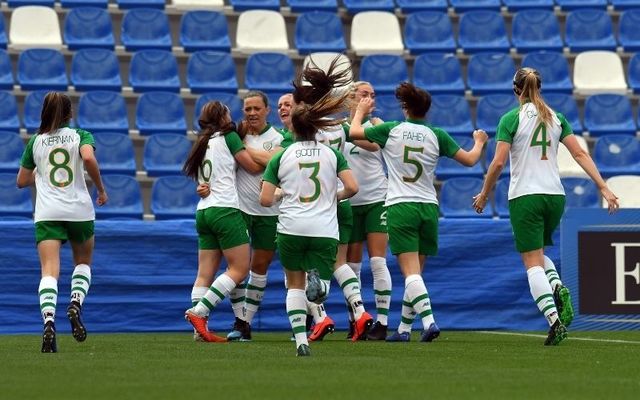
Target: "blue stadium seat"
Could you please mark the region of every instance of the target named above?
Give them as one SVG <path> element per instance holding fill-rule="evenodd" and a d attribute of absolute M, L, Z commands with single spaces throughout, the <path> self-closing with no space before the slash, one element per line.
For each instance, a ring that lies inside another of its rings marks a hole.
<path fill-rule="evenodd" d="M 446 12 L 448 8 L 448 4 L 447 0 L 396 0 L 396 3 L 403 13 L 408 14 L 415 12 L 424 11 L 439 11 Z"/>
<path fill-rule="evenodd" d="M 144 146 L 143 167 L 148 176 L 153 176 L 176 175 L 181 174 L 183 165 L 193 145 L 185 135 L 169 134 L 157 134 L 149 137 L 146 141 Z"/>
<path fill-rule="evenodd" d="M 217 52 L 211 51 L 198 51 L 190 55 L 187 65 L 187 84 L 192 93 L 201 93 L 215 91 L 219 91 L 236 93 L 238 89 L 238 83 L 236 77 L 235 64 L 230 53 Z"/>
<path fill-rule="evenodd" d="M 187 130 L 183 100 L 176 93 L 162 92 L 149 92 L 142 95 L 138 100 L 136 110 L 136 126 L 141 135 L 148 135 L 156 133 L 168 133 L 185 134 Z"/>
<path fill-rule="evenodd" d="M 27 94 L 24 101 L 23 120 L 23 125 L 29 134 L 33 134 L 39 129 L 41 120 L 41 112 L 44 100 L 44 98 L 49 91 L 43 90 L 45 91 L 33 91 Z"/>
<path fill-rule="evenodd" d="M 12 68 L 11 61 L 8 54 L 5 50 L 0 49 L 0 90 L 13 90 L 14 81 Z"/>
<path fill-rule="evenodd" d="M 373 115 L 378 117 L 385 121 L 404 121 L 405 117 L 398 101 L 393 94 L 381 94 L 376 96 L 376 102 L 375 109 Z"/>
<path fill-rule="evenodd" d="M 584 207 L 593 208 L 601 208 L 601 203 L 598 189 L 591 179 L 573 177 L 560 178 L 565 191 L 565 207 L 570 208 Z"/>
<path fill-rule="evenodd" d="M 4 16 L 0 16 L 0 48 L 2 48 L 6 49 L 7 47 L 8 39 L 6 33 L 4 20 Z"/>
<path fill-rule="evenodd" d="M 413 81 L 416 86 L 426 89 L 432 94 L 464 94 L 465 90 L 465 84 L 462 77 L 461 67 L 458 58 L 453 54 L 434 53 L 432 54 L 423 54 L 417 57 L 414 63 L 414 77 Z"/>
<path fill-rule="evenodd" d="M 84 94 L 80 99 L 78 109 L 78 126 L 91 132 L 115 132 L 127 134 L 129 129 L 126 104 L 124 99 L 120 93 L 109 91 L 92 91 Z"/>
<path fill-rule="evenodd" d="M 115 54 L 112 50 L 102 49 L 81 49 L 73 54 L 71 69 L 71 82 L 76 91 L 102 90 L 121 91 L 122 87 L 122 80 L 120 74 L 120 68 L 118 60 Z"/>
<path fill-rule="evenodd" d="M 434 11 L 420 11 L 409 14 L 405 22 L 404 31 L 404 40 L 405 46 L 413 54 L 418 54 L 426 52 L 442 52 L 455 53 L 456 49 L 456 42 L 454 36 L 450 19 L 446 12 Z"/>
<path fill-rule="evenodd" d="M 18 133 L 20 128 L 20 122 L 18 116 L 18 111 L 17 104 L 16 100 L 14 96 L 11 92 L 4 91 L 0 91 L 0 130 L 5 131 L 9 131 Z"/>
<path fill-rule="evenodd" d="M 609 94 L 597 94 L 587 98 L 585 103 L 584 120 L 584 126 L 591 136 L 597 136 L 618 133 L 635 135 L 637 128 L 633 116 L 630 100 L 625 95 Z"/>
<path fill-rule="evenodd" d="M 136 165 L 133 144 L 130 138 L 127 134 L 107 132 L 102 132 L 94 136 L 96 152 L 96 156 L 102 174 L 119 174 L 135 176 L 136 172 Z"/>
<path fill-rule="evenodd" d="M 165 5 L 165 0 L 116 0 L 118 8 L 122 9 L 143 8 L 147 8 L 164 9 Z"/>
<path fill-rule="evenodd" d="M 444 218 L 492 218 L 491 207 L 487 207 L 484 214 L 478 214 L 471 206 L 473 196 L 477 195 L 482 190 L 483 181 L 481 178 L 471 177 L 454 177 L 443 182 L 440 193 L 440 210 Z"/>
<path fill-rule="evenodd" d="M 485 147 L 485 154 L 484 161 L 485 169 L 488 170 L 489 166 L 494 158 L 496 150 L 497 142 L 495 138 L 490 138 Z M 502 176 L 506 176 L 510 174 L 510 160 L 507 158 L 507 162 L 500 175 Z"/>
<path fill-rule="evenodd" d="M 347 10 L 350 14 L 354 14 L 365 11 L 385 11 L 394 12 L 395 8 L 394 0 L 343 0 L 343 3 Z"/>
<path fill-rule="evenodd" d="M 285 92 L 278 93 L 267 93 L 268 99 L 268 104 L 270 111 L 267 117 L 267 123 L 273 126 L 278 128 L 282 128 L 283 126 L 279 117 L 277 108 L 277 104 L 279 99 Z"/>
<path fill-rule="evenodd" d="M 292 12 L 297 13 L 307 12 L 312 11 L 323 11 L 336 12 L 338 7 L 337 0 L 286 0 Z"/>
<path fill-rule="evenodd" d="M 196 183 L 192 180 L 184 176 L 165 176 L 157 179 L 153 184 L 151 198 L 151 211 L 155 216 L 155 220 L 176 219 L 194 219 L 197 205 L 200 199 L 196 192 Z"/>
<path fill-rule="evenodd" d="M 512 93 L 513 83 L 513 77 L 516 71 L 516 68 L 513 60 L 508 53 L 481 53 L 472 55 L 469 61 L 467 75 L 467 83 L 474 95 L 484 95 L 494 93 Z"/>
<path fill-rule="evenodd" d="M 499 218 L 509 218 L 508 196 L 508 192 L 510 180 L 509 176 L 498 180 L 495 187 L 494 192 L 494 197 L 495 211 Z"/>
<path fill-rule="evenodd" d="M 606 10 L 608 0 L 556 0 L 556 4 L 560 7 L 562 11 L 569 11 L 577 9 L 592 8 L 597 8 L 602 10 Z"/>
<path fill-rule="evenodd" d="M 67 90 L 68 82 L 64 57 L 60 51 L 52 49 L 28 49 L 20 53 L 18 61 L 17 79 L 22 89 L 27 91 L 43 89 L 65 91 Z"/>
<path fill-rule="evenodd" d="M 616 11 L 626 10 L 629 9 L 640 8 L 640 0 L 610 0 L 610 2 L 613 7 Z"/>
<path fill-rule="evenodd" d="M 127 11 L 122 21 L 121 41 L 127 51 L 135 51 L 145 49 L 171 50 L 171 35 L 168 18 L 163 11 L 155 9 L 138 8 Z"/>
<path fill-rule="evenodd" d="M 432 96 L 432 104 L 428 116 L 428 121 L 435 126 L 443 129 L 452 135 L 469 135 L 473 132 L 474 127 L 468 102 L 463 95 L 455 95 L 439 94 Z"/>
<path fill-rule="evenodd" d="M 230 0 L 230 3 L 233 7 L 234 11 L 244 11 L 258 9 L 263 9 L 276 11 L 280 11 L 280 0 Z"/>
<path fill-rule="evenodd" d="M 33 214 L 33 207 L 31 195 L 31 190 L 28 188 L 22 189 L 18 189 L 16 185 L 16 173 L 0 173 L 0 216 L 5 217 L 25 217 L 30 218 Z"/>
<path fill-rule="evenodd" d="M 102 206 L 95 209 L 97 219 L 121 218 L 138 219 L 143 219 L 143 207 L 140 188 L 139 184 L 134 177 L 123 175 L 114 174 L 112 175 L 103 175 L 102 180 L 109 197 L 109 201 Z M 95 187 L 92 194 L 94 199 L 96 196 Z"/>
<path fill-rule="evenodd" d="M 54 6 L 54 0 L 7 0 L 8 6 L 11 8 L 15 8 L 23 6 L 43 6 L 53 8 Z"/>
<path fill-rule="evenodd" d="M 222 13 L 214 11 L 196 10 L 186 12 L 181 18 L 179 42 L 186 52 L 192 52 L 200 50 L 209 50 L 230 52 L 231 44 L 228 32 L 228 26 L 226 18 Z"/>
<path fill-rule="evenodd" d="M 593 152 L 593 158 L 600 172 L 605 178 L 617 175 L 640 175 L 640 142 L 636 137 L 628 135 L 621 135 L 611 134 L 597 138 Z"/>
<path fill-rule="evenodd" d="M 501 6 L 501 0 L 449 0 L 450 4 L 454 9 L 456 13 L 462 13 L 470 11 L 479 10 L 486 10 L 499 11 Z"/>
<path fill-rule="evenodd" d="M 637 94 L 640 93 L 640 53 L 636 53 L 629 61 L 628 72 L 627 76 L 629 85 L 633 90 L 633 92 Z"/>
<path fill-rule="evenodd" d="M 361 61 L 360 68 L 360 80 L 371 82 L 377 93 L 394 93 L 397 86 L 400 82 L 409 81 L 408 69 L 405 61 L 402 56 L 381 54 L 365 56 Z"/>
<path fill-rule="evenodd" d="M 546 50 L 557 51 L 562 51 L 564 44 L 561 35 L 558 20 L 552 8 L 548 10 L 543 9 L 527 10 L 520 11 L 515 14 L 512 21 L 512 42 L 517 51 L 521 53 L 532 51 Z"/>
<path fill-rule="evenodd" d="M 343 25 L 339 17 L 335 13 L 327 12 L 314 11 L 302 14 L 296 19 L 295 34 L 295 46 L 300 54 L 307 54 L 315 52 L 343 52 L 346 48 L 346 44 L 343 29 Z"/>
<path fill-rule="evenodd" d="M 558 92 L 571 94 L 573 91 L 573 84 L 569 72 L 569 65 L 563 54 L 554 52 L 534 52 L 526 55 L 522 61 L 522 67 L 531 67 L 537 70 L 542 75 L 542 87 L 545 94 L 552 92 Z"/>
<path fill-rule="evenodd" d="M 291 82 L 294 77 L 295 72 L 292 60 L 286 55 L 278 53 L 257 53 L 250 55 L 246 63 L 245 70 L 245 86 L 251 90 L 259 90 L 267 92 L 284 92 L 292 90 Z"/>
<path fill-rule="evenodd" d="M 221 102 L 229 107 L 232 118 L 234 121 L 239 122 L 243 117 L 243 101 L 235 94 L 219 92 L 211 92 L 202 95 L 197 100 L 194 108 L 193 129 L 197 131 L 200 129 L 198 122 L 199 115 L 203 105 L 210 101 L 214 101 L 216 100 Z"/>
<path fill-rule="evenodd" d="M 95 7 L 105 9 L 108 7 L 109 0 L 60 0 L 62 8 L 72 8 L 91 7 Z"/>
<path fill-rule="evenodd" d="M 24 143 L 21 137 L 14 132 L 0 131 L 0 173 L 11 173 L 16 174 L 19 168 L 21 157 L 25 147 Z"/>
<path fill-rule="evenodd" d="M 67 15 L 64 23 L 63 36 L 64 42 L 70 50 L 76 50 L 82 48 L 99 48 L 114 49 L 115 43 L 112 21 L 110 16 L 106 10 L 94 7 L 81 7 L 72 9 Z"/>
<path fill-rule="evenodd" d="M 452 158 L 446 157 L 441 157 L 438 161 L 435 173 L 438 180 L 445 180 L 456 177 L 483 177 L 484 172 L 480 162 L 472 167 L 468 167 L 464 166 Z M 468 136 L 453 136 L 453 139 L 459 144 L 461 148 L 468 151 L 472 149 L 474 145 L 474 140 L 470 135 Z"/>
<path fill-rule="evenodd" d="M 476 11 L 469 11 L 462 15 L 459 22 L 459 34 L 458 41 L 465 53 L 473 53 L 487 51 L 508 52 L 511 46 L 507 35 L 504 21 L 502 15 L 497 11 L 493 11 L 480 10 Z"/>
<path fill-rule="evenodd" d="M 619 41 L 625 52 L 635 52 L 640 51 L 640 31 L 638 28 L 640 25 L 640 8 L 634 9 L 625 11 L 621 14 L 619 22 L 619 36 L 618 34 Z"/>
<path fill-rule="evenodd" d="M 503 114 L 519 106 L 519 104 L 516 98 L 513 94 L 491 94 L 481 98 L 478 102 L 476 112 L 477 112 L 476 125 L 478 129 L 483 129 L 490 135 L 495 134 L 499 121 Z"/>
<path fill-rule="evenodd" d="M 180 92 L 180 82 L 177 63 L 175 56 L 169 51 L 163 50 L 142 50 L 135 53 L 131 60 L 129 72 L 129 82 L 135 92 L 162 91 Z"/>
<path fill-rule="evenodd" d="M 605 10 L 587 9 L 580 9 L 568 13 L 566 23 L 566 42 L 571 52 L 579 52 L 591 50 L 605 50 L 616 51 L 617 43 L 613 33 L 611 18 Z"/>
<path fill-rule="evenodd" d="M 516 12 L 521 10 L 534 9 L 544 9 L 548 10 L 553 11 L 554 5 L 554 0 L 503 0 L 504 4 L 510 12 Z"/>
<path fill-rule="evenodd" d="M 554 111 L 562 113 L 573 128 L 573 132 L 579 134 L 583 132 L 583 128 L 578 108 L 574 97 L 570 94 L 558 93 L 545 93 L 543 96 L 545 101 Z"/>

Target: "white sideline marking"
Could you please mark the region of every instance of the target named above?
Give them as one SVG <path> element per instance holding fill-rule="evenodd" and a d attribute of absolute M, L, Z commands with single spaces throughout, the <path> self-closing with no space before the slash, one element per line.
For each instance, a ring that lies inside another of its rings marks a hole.
<path fill-rule="evenodd" d="M 623 340 L 611 339 L 604 339 L 588 338 L 568 336 L 568 340 L 589 341 L 601 342 L 612 343 L 635 344 L 640 344 L 640 341 Z M 475 331 L 478 333 L 500 335 L 506 335 L 519 336 L 541 338 L 546 338 L 546 335 L 531 334 L 511 332 L 489 331 Z"/>

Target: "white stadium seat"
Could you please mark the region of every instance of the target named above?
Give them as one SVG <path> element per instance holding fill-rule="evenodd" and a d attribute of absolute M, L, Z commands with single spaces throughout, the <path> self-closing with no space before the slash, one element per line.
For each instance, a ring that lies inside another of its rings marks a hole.
<path fill-rule="evenodd" d="M 620 208 L 640 208 L 640 193 L 637 188 L 640 188 L 640 176 L 628 175 L 620 175 L 609 178 L 606 182 L 611 191 L 617 195 L 619 199 Z M 607 202 L 603 199 L 602 201 L 603 207 L 607 207 Z"/>
<path fill-rule="evenodd" d="M 353 18 L 351 26 L 351 48 L 355 51 L 357 55 L 380 54 L 387 54 L 402 55 L 404 52 L 404 47 L 399 22 L 396 16 L 390 12 L 374 11 L 368 11 L 356 14 Z"/>
<path fill-rule="evenodd" d="M 24 6 L 14 9 L 11 15 L 11 23 L 9 35 L 10 39 L 10 47 L 20 49 L 39 47 L 58 48 L 62 48 L 62 40 L 57 12 L 52 8 L 40 6 Z"/>
<path fill-rule="evenodd" d="M 240 14 L 237 27 L 236 42 L 238 50 L 244 53 L 267 52 L 278 52 L 287 53 L 289 49 L 285 21 L 282 15 L 278 12 L 266 10 L 250 10 Z"/>
<path fill-rule="evenodd" d="M 576 93 L 586 95 L 601 93 L 608 93 L 627 94 L 627 85 L 622 62 L 618 54 L 608 51 L 588 51 L 577 54 L 574 64 L 574 85 Z"/>
<path fill-rule="evenodd" d="M 560 176 L 564 178 L 565 177 L 574 177 L 587 178 L 588 176 L 573 158 L 570 153 L 562 143 L 558 148 L 558 153 L 557 158 Z M 578 135 L 574 135 L 580 144 L 580 146 L 588 152 L 588 146 L 586 141 L 583 137 Z"/>
<path fill-rule="evenodd" d="M 182 9 L 222 9 L 224 6 L 224 0 L 172 0 L 171 2 L 175 8 Z"/>

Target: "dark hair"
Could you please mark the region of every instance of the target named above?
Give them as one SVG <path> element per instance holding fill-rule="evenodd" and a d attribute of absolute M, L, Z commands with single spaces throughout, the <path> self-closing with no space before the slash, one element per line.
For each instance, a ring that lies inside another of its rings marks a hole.
<path fill-rule="evenodd" d="M 339 119 L 333 118 L 326 118 L 327 116 L 347 110 L 347 100 L 349 93 L 345 92 L 342 96 L 333 96 L 329 93 L 313 104 L 300 104 L 294 108 L 291 118 L 292 128 L 294 134 L 299 140 L 308 141 L 315 140 L 316 131 L 342 124 L 346 120 L 343 118 Z"/>
<path fill-rule="evenodd" d="M 44 99 L 41 114 L 41 122 L 37 133 L 47 133 L 52 132 L 58 129 L 62 126 L 69 123 L 72 117 L 71 102 L 68 96 L 59 92 L 48 92 Z"/>
<path fill-rule="evenodd" d="M 415 86 L 408 82 L 403 82 L 395 89 L 395 96 L 401 104 L 402 108 L 406 110 L 409 117 L 424 118 L 429 110 L 431 105 L 431 95 L 427 91 Z"/>
<path fill-rule="evenodd" d="M 224 121 L 224 116 L 230 114 L 228 107 L 219 101 L 210 101 L 203 106 L 198 120 L 201 129 L 198 140 L 194 143 L 185 163 L 183 167 L 183 171 L 187 176 L 197 180 L 199 169 L 205 156 L 209 140 L 214 134 L 218 133 L 223 135 L 236 130 L 235 124 L 229 119 L 229 121 Z"/>
<path fill-rule="evenodd" d="M 341 61 L 341 56 L 336 56 L 331 62 L 326 72 L 320 68 L 311 60 L 309 64 L 298 74 L 292 83 L 294 89 L 292 93 L 294 102 L 298 104 L 303 103 L 311 105 L 319 101 L 334 89 L 347 86 L 351 83 L 351 78 L 352 74 L 350 66 L 337 70 L 348 64 L 346 61 Z"/>
<path fill-rule="evenodd" d="M 253 91 L 249 91 L 243 98 L 244 101 L 248 98 L 253 97 L 260 97 L 263 101 L 265 107 L 269 107 L 269 102 L 268 97 L 264 92 L 255 90 Z"/>
<path fill-rule="evenodd" d="M 552 119 L 552 112 L 540 94 L 541 84 L 541 77 L 538 71 L 532 68 L 525 67 L 519 69 L 514 76 L 513 81 L 513 90 L 522 102 L 523 99 L 529 99 L 535 106 L 538 113 L 538 120 L 548 125 Z"/>

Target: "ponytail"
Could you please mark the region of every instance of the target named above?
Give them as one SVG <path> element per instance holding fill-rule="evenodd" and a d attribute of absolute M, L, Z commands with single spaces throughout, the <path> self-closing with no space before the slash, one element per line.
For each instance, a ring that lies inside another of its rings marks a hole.
<path fill-rule="evenodd" d="M 315 140 L 316 131 L 339 125 L 345 122 L 344 118 L 339 119 L 327 118 L 327 116 L 347 110 L 348 92 L 338 96 L 332 96 L 328 94 L 315 103 L 311 104 L 303 104 L 295 108 L 292 114 L 291 121 L 294 134 L 299 140 L 308 141 Z"/>
<path fill-rule="evenodd" d="M 520 68 L 516 73 L 513 80 L 513 88 L 514 92 L 519 98 L 521 102 L 527 99 L 535 106 L 538 114 L 538 122 L 548 125 L 552 122 L 552 112 L 542 97 L 540 92 L 541 86 L 541 78 L 539 72 L 532 68 L 524 67 L 526 68 Z"/>
<path fill-rule="evenodd" d="M 68 96 L 62 93 L 56 92 L 48 92 L 44 99 L 41 114 L 41 122 L 38 131 L 39 134 L 50 133 L 69 123 L 72 117 L 71 108 L 71 102 Z"/>

